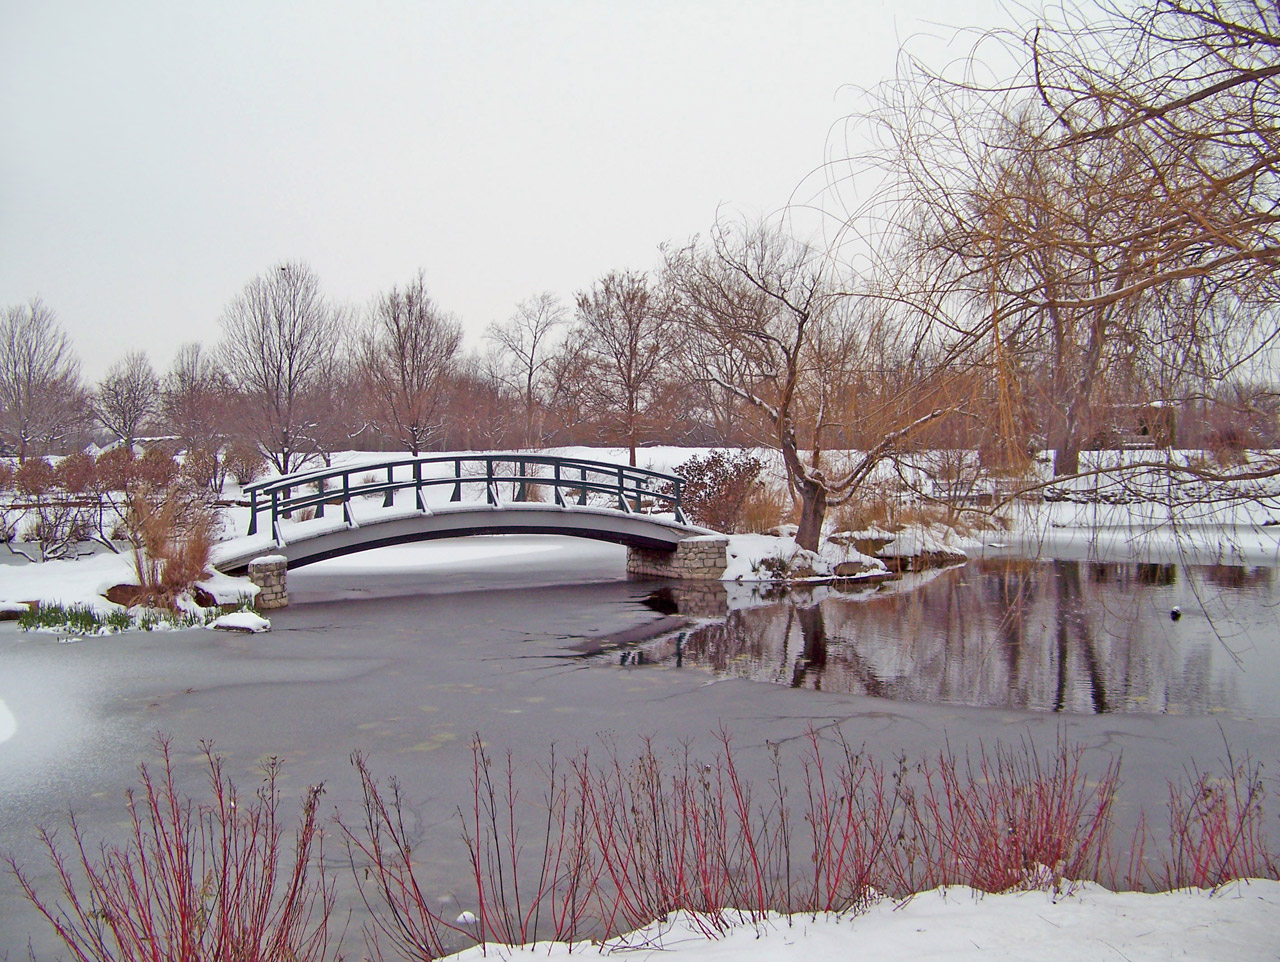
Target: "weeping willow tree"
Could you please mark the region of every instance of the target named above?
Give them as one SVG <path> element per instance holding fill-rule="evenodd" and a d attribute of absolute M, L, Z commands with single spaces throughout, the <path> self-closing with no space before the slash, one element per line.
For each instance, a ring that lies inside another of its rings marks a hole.
<path fill-rule="evenodd" d="M 1005 440 L 1040 436 L 1055 453 L 1055 474 L 1076 475 L 1082 447 L 1098 439 L 1117 410 L 1206 397 L 1247 371 L 1264 370 L 1280 331 L 1275 323 L 1277 255 L 1280 251 L 1280 135 L 1280 11 L 1271 3 L 1154 0 L 1138 5 L 1060 11 L 1017 30 L 986 34 L 960 69 L 938 74 L 911 60 L 898 78 L 875 91 L 874 107 L 850 121 L 871 147 L 834 163 L 843 170 L 877 168 L 889 186 L 879 197 L 913 256 L 916 295 L 981 348 L 998 401 L 992 420 Z M 979 76 L 985 64 L 1010 63 L 1007 74 Z M 828 195 L 839 198 L 842 176 L 828 177 Z M 838 223 L 846 209 L 832 205 Z"/>

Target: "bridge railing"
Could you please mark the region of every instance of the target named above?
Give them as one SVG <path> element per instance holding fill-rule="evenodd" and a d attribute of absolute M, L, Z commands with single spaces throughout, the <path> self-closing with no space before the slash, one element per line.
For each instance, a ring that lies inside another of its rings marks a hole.
<path fill-rule="evenodd" d="M 280 522 L 305 509 L 314 509 L 316 517 L 323 517 L 326 507 L 341 506 L 346 525 L 355 525 L 351 499 L 382 494 L 384 507 L 392 506 L 396 491 L 413 490 L 417 511 L 428 511 L 424 489 L 451 487 L 450 502 L 461 502 L 463 489 L 483 486 L 483 502 L 496 506 L 503 500 L 521 502 L 533 500 L 533 487 L 553 489 L 554 503 L 562 507 L 587 506 L 589 493 L 601 494 L 620 511 L 633 514 L 643 502 L 655 503 L 674 514 L 676 521 L 687 524 L 680 502 L 684 481 L 677 476 L 652 470 L 591 460 L 509 452 L 492 452 L 476 454 L 414 457 L 320 469 L 254 482 L 245 486 L 251 509 L 247 535 L 259 533 L 259 515 L 268 515 L 272 537 L 280 540 Z M 507 483 L 515 486 L 514 497 L 502 500 L 498 488 Z"/>

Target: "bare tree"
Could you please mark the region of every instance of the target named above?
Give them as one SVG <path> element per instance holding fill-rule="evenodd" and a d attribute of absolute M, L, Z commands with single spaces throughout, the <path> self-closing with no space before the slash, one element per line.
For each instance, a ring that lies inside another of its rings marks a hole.
<path fill-rule="evenodd" d="M 924 333 L 882 309 L 887 302 L 871 297 L 852 297 L 833 283 L 831 261 L 774 229 L 762 228 L 752 231 L 714 233 L 711 245 L 668 251 L 667 270 L 693 334 L 688 346 L 693 368 L 755 411 L 762 441 L 781 451 L 787 477 L 800 499 L 801 515 L 796 541 L 803 549 L 818 550 L 827 509 L 854 498 L 880 464 L 910 449 L 926 427 L 958 409 L 958 404 L 944 395 L 946 360 L 931 361 Z"/>
<path fill-rule="evenodd" d="M 493 345 L 489 366 L 492 375 L 519 396 L 524 410 L 524 446 L 531 449 L 543 440 L 536 428 L 535 421 L 539 406 L 539 393 L 543 389 L 553 357 L 553 340 L 557 329 L 565 322 L 566 312 L 558 297 L 549 291 L 519 302 L 515 312 L 505 325 L 492 324 L 486 335 Z"/>
<path fill-rule="evenodd" d="M 448 408 L 441 418 L 443 424 L 439 441 L 448 450 L 510 449 L 523 443 L 524 417 L 513 409 L 511 396 L 478 358 L 472 355 L 463 355 L 458 361 L 447 381 Z"/>
<path fill-rule="evenodd" d="M 333 453 L 352 448 L 357 440 L 371 435 L 373 426 L 369 420 L 367 399 L 361 396 L 366 386 L 360 368 L 358 347 L 335 351 L 326 359 L 311 395 L 312 402 L 324 413 L 311 421 L 309 437 L 316 451 L 326 466 L 331 466 Z M 358 341 L 358 336 L 353 329 L 347 343 Z"/>
<path fill-rule="evenodd" d="M 51 309 L 36 296 L 27 303 L 6 308 L 0 323 L 0 438 L 14 446 L 20 461 L 43 454 L 85 423 L 88 400 L 81 385 L 79 361 Z"/>
<path fill-rule="evenodd" d="M 223 448 L 229 436 L 237 399 L 229 377 L 212 355 L 196 341 L 181 345 L 160 385 L 159 418 L 165 431 L 178 437 L 186 453 L 183 470 L 214 491 L 221 490 L 226 466 Z"/>
<path fill-rule="evenodd" d="M 608 416 L 628 446 L 630 463 L 633 467 L 647 409 L 659 385 L 664 366 L 669 362 L 674 334 L 667 323 L 660 296 L 651 288 L 646 275 L 629 272 L 611 272 L 587 290 L 576 296 L 576 325 L 571 337 L 577 344 L 567 352 L 578 357 L 587 376 L 579 386 L 578 404 L 585 404 Z"/>
<path fill-rule="evenodd" d="M 244 398 L 247 431 L 282 475 L 296 469 L 316 454 L 315 422 L 326 415 L 316 395 L 325 374 L 325 363 L 341 346 L 341 316 L 323 299 L 316 276 L 304 263 L 284 263 L 253 279 L 227 306 L 222 317 L 223 339 L 219 346 L 219 359 Z"/>
<path fill-rule="evenodd" d="M 971 287 L 985 308 L 973 332 L 992 343 L 992 352 L 1005 363 L 1004 375 L 1015 378 L 1022 402 L 1041 410 L 1058 475 L 1077 472 L 1081 445 L 1105 423 L 1108 403 L 1140 399 L 1150 387 L 1142 383 L 1176 317 L 1192 320 L 1178 288 L 1165 289 L 1165 303 L 1158 303 L 1153 290 L 1132 287 L 1159 254 L 1159 246 L 1139 247 L 1126 235 L 1160 203 L 1158 179 L 1150 175 L 1142 154 L 1115 140 L 1079 145 L 1073 150 L 1046 150 L 1036 127 L 1040 112 L 1033 108 L 1030 117 L 1021 114 L 994 125 L 996 149 L 975 158 L 970 181 L 956 210 L 931 203 L 943 216 L 927 242 L 950 267 L 950 282 Z M 1207 314 L 1198 314 L 1191 323 L 1207 335 Z"/>
<path fill-rule="evenodd" d="M 549 422 L 546 426 L 547 437 L 559 439 L 560 443 L 567 443 L 582 436 L 584 431 L 589 431 L 593 420 L 593 414 L 587 401 L 590 394 L 591 364 L 581 332 L 576 326 L 566 332 L 549 356 L 546 371 L 547 414 Z"/>
<path fill-rule="evenodd" d="M 144 351 L 134 351 L 113 364 L 98 385 L 92 400 L 94 417 L 106 428 L 131 448 L 141 425 L 158 412 L 160 407 L 160 382 Z"/>
<path fill-rule="evenodd" d="M 360 340 L 359 362 L 371 408 L 372 420 L 380 432 L 417 456 L 440 430 L 440 413 L 443 409 L 448 377 L 454 366 L 461 340 L 461 324 L 437 305 L 426 290 L 424 272 L 420 272 L 404 289 L 394 287 L 375 302 Z"/>
<path fill-rule="evenodd" d="M 1256 0 L 1146 0 L 1133 7 L 1116 5 L 1101 22 L 1041 21 L 1026 40 L 1033 87 L 1047 117 L 1036 145 L 1049 164 L 1073 157 L 1123 153 L 1126 163 L 1106 183 L 1107 196 L 1127 196 L 1141 201 L 1113 221 L 1101 223 L 1095 243 L 1122 267 L 1107 272 L 1109 288 L 1086 298 L 1055 298 L 1068 310 L 1120 303 L 1141 304 L 1144 323 L 1131 325 L 1132 352 L 1149 357 L 1146 365 L 1161 385 L 1159 400 L 1208 395 L 1271 349 L 1280 333 L 1273 322 L 1280 284 L 1280 7 Z"/>
<path fill-rule="evenodd" d="M 188 450 L 203 448 L 213 450 L 219 448 L 225 438 L 227 415 L 233 389 L 227 375 L 215 358 L 197 342 L 187 342 L 178 349 L 170 368 L 161 383 L 160 398 L 160 415 L 166 430 L 177 436 Z"/>

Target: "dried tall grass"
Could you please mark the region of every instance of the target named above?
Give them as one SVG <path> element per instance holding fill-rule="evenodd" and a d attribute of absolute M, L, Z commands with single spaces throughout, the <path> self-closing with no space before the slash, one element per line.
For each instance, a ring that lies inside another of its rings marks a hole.
<path fill-rule="evenodd" d="M 150 606 L 172 608 L 181 596 L 209 575 L 209 562 L 220 524 L 216 508 L 207 488 L 181 477 L 175 477 L 165 485 L 142 482 L 133 485 L 128 493 L 124 527 L 132 547 L 135 572 L 144 591 L 143 601 Z"/>

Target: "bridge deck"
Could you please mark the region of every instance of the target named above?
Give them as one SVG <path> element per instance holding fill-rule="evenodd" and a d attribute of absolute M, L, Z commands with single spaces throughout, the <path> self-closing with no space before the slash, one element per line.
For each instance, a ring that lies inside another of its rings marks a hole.
<path fill-rule="evenodd" d="M 497 505 L 466 502 L 421 511 L 410 508 L 382 509 L 349 525 L 337 516 L 279 525 L 280 542 L 266 534 L 245 536 L 215 546 L 213 565 L 225 573 L 242 573 L 253 558 L 266 554 L 282 554 L 292 568 L 369 549 L 412 542 L 480 535 L 513 534 L 547 534 L 579 537 L 659 550 L 673 550 L 682 539 L 714 532 L 665 518 L 589 506 L 566 507 L 539 503 L 501 503 Z"/>

